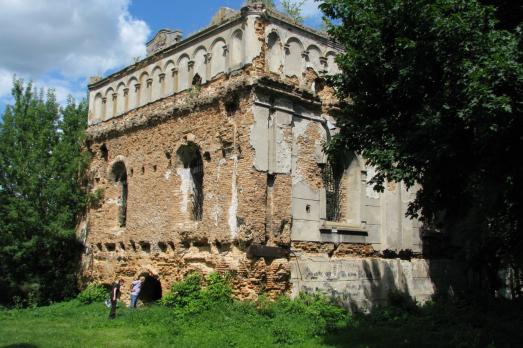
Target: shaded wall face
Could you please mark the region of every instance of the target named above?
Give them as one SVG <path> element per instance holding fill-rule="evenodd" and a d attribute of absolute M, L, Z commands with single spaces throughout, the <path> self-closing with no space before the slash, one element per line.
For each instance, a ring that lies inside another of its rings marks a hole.
<path fill-rule="evenodd" d="M 334 250 L 335 255 L 338 251 L 341 255 L 330 260 L 325 254 L 311 254 L 305 253 L 291 261 L 291 272 L 292 294 L 297 295 L 300 291 L 313 292 L 320 291 L 333 297 L 349 308 L 356 308 L 366 310 L 389 302 L 390 294 L 401 294 L 408 295 L 417 302 L 422 303 L 432 299 L 434 295 L 445 296 L 451 296 L 460 289 L 464 289 L 463 267 L 450 260 L 437 260 L 415 259 L 408 261 L 397 259 L 365 258 L 343 257 L 343 250 Z"/>
<path fill-rule="evenodd" d="M 296 241 L 325 242 L 370 244 L 378 251 L 388 249 L 396 250 L 409 249 L 420 253 L 420 223 L 405 216 L 409 202 L 415 197 L 415 190 L 406 191 L 404 184 L 387 183 L 385 192 L 377 193 L 368 182 L 375 174 L 373 168 L 366 165 L 363 159 L 352 154 L 335 159 L 335 163 L 328 163 L 327 157 L 323 151 L 323 144 L 337 131 L 328 118 L 317 108 L 282 97 L 258 93 L 253 106 L 254 123 L 251 130 L 250 141 L 254 151 L 254 167 L 261 172 L 288 182 L 287 201 L 279 201 L 279 209 L 272 209 L 276 213 L 290 209 L 292 231 L 291 240 Z M 335 185 L 328 181 L 326 173 L 329 167 L 336 169 L 329 179 L 336 181 Z M 273 189 L 268 184 L 268 190 Z"/>

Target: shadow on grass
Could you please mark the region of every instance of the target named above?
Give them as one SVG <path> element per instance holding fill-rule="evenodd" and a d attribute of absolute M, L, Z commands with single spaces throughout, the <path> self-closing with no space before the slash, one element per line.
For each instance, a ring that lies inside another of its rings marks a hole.
<path fill-rule="evenodd" d="M 17 344 L 13 344 L 1 346 L 1 348 L 38 348 L 38 346 L 33 344 L 25 343 L 15 343 Z"/>
<path fill-rule="evenodd" d="M 470 301 L 432 302 L 422 307 L 413 307 L 406 302 L 391 306 L 376 307 L 368 314 L 354 313 L 346 327 L 336 332 L 329 333 L 323 337 L 323 344 L 333 347 L 370 347 L 374 348 L 407 347 L 459 347 L 463 348 L 484 347 L 500 348 L 523 347 L 523 302 L 518 303 L 501 300 L 497 300 L 489 303 L 479 303 Z"/>

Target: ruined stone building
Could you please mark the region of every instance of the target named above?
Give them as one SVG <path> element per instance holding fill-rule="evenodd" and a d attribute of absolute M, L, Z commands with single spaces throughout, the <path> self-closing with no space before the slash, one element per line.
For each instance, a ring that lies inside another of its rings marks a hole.
<path fill-rule="evenodd" d="M 321 145 L 337 132 L 335 117 L 336 99 L 324 83 L 324 76 L 338 72 L 334 57 L 341 49 L 324 34 L 298 24 L 260 4 L 251 4 L 237 11 L 222 8 L 206 28 L 186 38 L 179 31 L 161 30 L 147 45 L 147 57 L 107 77 L 92 79 L 89 88 L 88 150 L 92 155 L 89 171 L 92 192 L 101 196 L 100 201 L 89 209 L 78 233 L 86 247 L 82 263 L 82 274 L 85 280 L 108 283 L 118 277 L 130 280 L 140 274 L 148 275 L 143 300 L 154 300 L 190 271 L 213 272 L 231 272 L 236 297 L 251 299 L 262 293 L 274 296 L 283 293 L 295 294 L 303 290 L 324 290 L 344 301 L 363 305 L 386 299 L 389 290 L 400 289 L 421 300 L 431 296 L 435 288 L 429 276 L 429 262 L 420 256 L 409 261 L 383 257 L 383 251 L 411 250 L 415 256 L 421 252 L 420 223 L 405 217 L 407 205 L 414 195 L 401 184 L 389 183 L 383 193 L 376 193 L 368 183 L 374 172 L 360 157 L 350 153 L 329 164 Z"/>

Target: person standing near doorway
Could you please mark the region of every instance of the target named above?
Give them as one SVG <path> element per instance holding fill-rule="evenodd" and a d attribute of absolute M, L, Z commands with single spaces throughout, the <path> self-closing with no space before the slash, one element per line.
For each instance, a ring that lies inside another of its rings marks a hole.
<path fill-rule="evenodd" d="M 111 288 L 111 293 L 110 297 L 111 307 L 109 315 L 109 319 L 115 319 L 116 315 L 116 310 L 117 302 L 120 296 L 121 292 L 120 290 L 122 285 L 124 284 L 124 280 L 123 279 L 119 279 L 119 280 L 114 282 Z"/>
<path fill-rule="evenodd" d="M 145 276 L 140 276 L 139 279 L 132 282 L 130 287 L 131 293 L 131 300 L 129 306 L 130 310 L 132 308 L 136 308 L 137 302 L 141 289 L 142 286 L 145 280 Z"/>

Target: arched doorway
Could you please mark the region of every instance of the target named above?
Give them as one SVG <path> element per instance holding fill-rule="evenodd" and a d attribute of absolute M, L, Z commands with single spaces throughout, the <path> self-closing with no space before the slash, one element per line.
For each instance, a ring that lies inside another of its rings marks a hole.
<path fill-rule="evenodd" d="M 144 282 L 142 285 L 141 290 L 139 295 L 139 299 L 145 304 L 154 302 L 162 298 L 162 291 L 161 282 L 157 278 L 152 276 L 148 274 L 142 274 L 145 278 Z"/>

